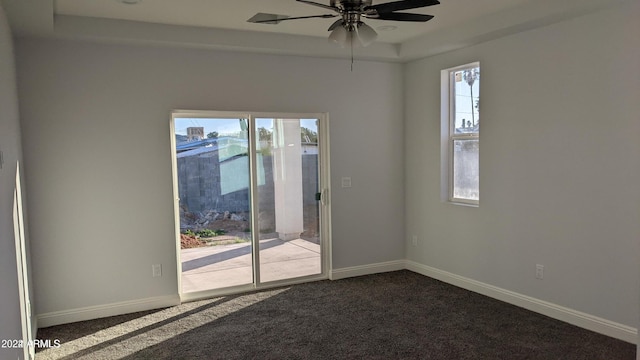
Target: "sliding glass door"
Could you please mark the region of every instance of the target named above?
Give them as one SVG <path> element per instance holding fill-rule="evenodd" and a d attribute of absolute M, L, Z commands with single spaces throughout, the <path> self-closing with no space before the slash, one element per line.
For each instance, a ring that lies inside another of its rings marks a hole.
<path fill-rule="evenodd" d="M 328 218 L 327 193 L 328 175 L 321 165 L 329 160 L 322 138 L 327 126 L 324 114 L 237 114 L 231 113 L 175 111 L 172 118 L 174 178 L 174 191 L 176 195 L 176 224 L 179 229 L 179 274 L 180 292 L 188 297 L 215 292 L 235 291 L 240 288 L 252 289 L 267 284 L 280 284 L 296 280 L 326 277 L 328 266 Z"/>
<path fill-rule="evenodd" d="M 318 140 L 318 119 L 280 118 L 257 118 L 256 123 L 256 135 L 254 139 L 259 156 L 257 163 L 268 169 L 268 181 L 258 187 L 258 220 L 260 244 L 259 250 L 260 278 L 262 282 L 281 280 L 304 276 L 321 274 L 321 253 L 319 227 L 319 199 L 315 195 L 319 193 Z"/>
<path fill-rule="evenodd" d="M 235 119 L 210 117 L 204 118 L 178 117 L 174 119 L 177 180 L 179 207 L 180 246 L 182 271 L 182 292 L 191 292 L 253 283 L 251 227 L 249 221 L 251 213 L 250 173 L 248 131 L 248 119 L 242 118 Z"/>

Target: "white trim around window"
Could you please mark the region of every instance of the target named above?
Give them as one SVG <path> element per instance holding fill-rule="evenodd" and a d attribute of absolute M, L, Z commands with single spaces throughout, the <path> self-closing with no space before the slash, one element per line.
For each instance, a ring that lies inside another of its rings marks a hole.
<path fill-rule="evenodd" d="M 459 205 L 479 206 L 479 98 L 480 88 L 479 83 L 480 62 L 475 62 L 442 70 L 441 77 L 441 201 Z M 469 71 L 469 75 L 474 76 L 474 81 L 467 82 L 466 73 L 464 79 L 460 78 L 465 70 Z M 459 86 L 466 82 L 469 86 Z M 462 118 L 466 113 L 469 118 Z"/>

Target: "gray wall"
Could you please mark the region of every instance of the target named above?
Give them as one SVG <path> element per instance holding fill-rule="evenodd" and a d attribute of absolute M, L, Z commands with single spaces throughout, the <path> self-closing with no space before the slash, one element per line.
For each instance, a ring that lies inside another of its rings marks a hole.
<path fill-rule="evenodd" d="M 405 124 L 406 232 L 420 237 L 418 247 L 406 244 L 408 259 L 422 264 L 629 326 L 635 328 L 638 324 L 640 249 L 640 124 L 639 33 L 639 2 L 633 1 L 616 8 L 410 63 L 405 68 Z M 481 68 L 482 126 L 480 136 L 480 208 L 451 205 L 440 201 L 440 70 L 480 60 Z M 545 279 L 535 280 L 535 264 L 545 265 Z"/>
<path fill-rule="evenodd" d="M 20 133 L 13 47 L 10 30 L 3 10 L 0 5 L 0 150 L 3 154 L 4 163 L 0 171 L 0 331 L 0 339 L 22 339 L 20 310 L 16 261 L 16 251 L 14 239 L 13 214 L 16 162 L 21 159 Z M 22 349 L 12 349 L 0 348 L 0 359 L 23 359 Z"/>
<path fill-rule="evenodd" d="M 333 259 L 334 269 L 402 259 L 404 255 L 403 230 L 402 65 L 356 61 L 353 73 L 348 60 L 242 54 L 190 49 L 98 44 L 72 41 L 27 39 L 17 41 L 18 76 L 30 214 L 35 220 L 31 227 L 34 278 L 37 295 L 36 310 L 40 314 L 124 301 L 177 294 L 176 251 L 174 227 L 169 120 L 171 109 L 240 110 L 275 112 L 329 112 L 331 122 Z M 163 264 L 164 274 L 158 278 L 151 278 L 151 264 Z M 339 186 L 341 176 L 353 177 L 353 188 L 343 190 Z"/>

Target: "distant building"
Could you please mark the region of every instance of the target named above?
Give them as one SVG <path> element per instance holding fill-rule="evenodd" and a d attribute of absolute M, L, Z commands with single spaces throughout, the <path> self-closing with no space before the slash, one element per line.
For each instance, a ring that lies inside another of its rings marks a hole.
<path fill-rule="evenodd" d="M 204 127 L 188 127 L 187 130 L 187 141 L 196 141 L 204 139 Z"/>

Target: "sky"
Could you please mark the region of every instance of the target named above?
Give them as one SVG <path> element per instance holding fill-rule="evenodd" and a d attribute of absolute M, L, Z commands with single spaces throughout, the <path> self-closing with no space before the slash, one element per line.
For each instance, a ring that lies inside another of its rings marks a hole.
<path fill-rule="evenodd" d="M 187 127 L 204 127 L 204 133 L 205 135 L 216 130 L 220 135 L 233 134 L 241 131 L 239 119 L 211 118 L 175 118 L 175 133 L 181 135 L 187 135 Z M 264 127 L 269 130 L 273 131 L 273 119 L 256 118 L 256 128 Z M 300 119 L 301 127 L 305 127 L 313 131 L 317 132 L 316 119 Z"/>
<path fill-rule="evenodd" d="M 479 116 L 478 111 L 472 106 L 471 97 L 471 89 L 468 84 L 468 83 L 463 80 L 459 82 L 455 82 L 455 97 L 456 101 L 455 106 L 455 115 L 456 113 L 455 128 L 460 127 L 463 119 L 467 121 L 472 121 L 472 116 L 471 112 L 473 108 L 476 123 L 478 122 Z M 475 107 L 475 101 L 479 98 L 480 88 L 480 78 L 473 83 L 473 104 Z"/>

